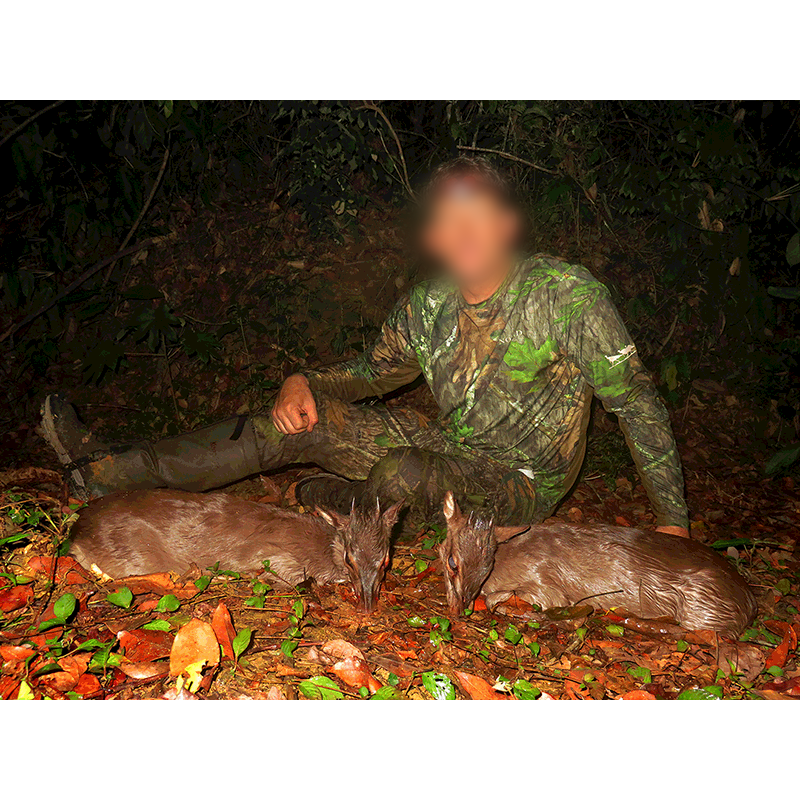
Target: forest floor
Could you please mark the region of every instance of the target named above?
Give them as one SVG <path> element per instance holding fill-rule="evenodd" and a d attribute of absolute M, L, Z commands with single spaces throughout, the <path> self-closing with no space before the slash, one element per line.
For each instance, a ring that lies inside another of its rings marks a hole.
<path fill-rule="evenodd" d="M 75 360 L 54 365 L 0 442 L 4 464 L 0 484 L 4 552 L 0 577 L 0 698 L 207 698 L 544 699 L 800 698 L 797 637 L 800 632 L 800 491 L 791 477 L 765 479 L 766 438 L 781 434 L 772 408 L 720 379 L 710 351 L 691 349 L 697 331 L 675 317 L 676 298 L 658 298 L 658 314 L 646 323 L 627 319 L 647 364 L 668 345 L 693 353 L 695 378 L 670 408 L 686 475 L 694 536 L 735 561 L 758 595 L 759 616 L 736 644 L 706 632 L 690 632 L 580 608 L 547 616 L 519 602 L 490 613 L 479 602 L 467 616 L 449 618 L 435 548 L 442 531 L 434 525 L 397 545 L 376 614 L 359 615 L 347 587 L 306 585 L 284 595 L 247 576 L 225 573 L 137 577 L 108 584 L 86 574 L 65 552 L 64 542 L 78 503 L 71 501 L 53 458 L 35 433 L 35 407 L 45 392 L 60 389 L 72 395 L 93 430 L 114 440 L 163 435 L 235 413 L 263 408 L 267 394 L 297 363 L 324 363 L 358 351 L 402 291 L 417 280 L 403 245 L 403 223 L 384 208 L 363 213 L 358 231 L 343 230 L 341 243 L 311 238 L 297 217 L 270 201 L 251 200 L 200 210 L 187 206 L 173 209 L 165 243 L 126 268 L 123 282 L 160 286 L 178 318 L 192 319 L 211 335 L 240 308 L 235 332 L 220 338 L 218 356 L 207 363 L 176 350 L 165 360 L 132 343 L 125 368 L 98 387 L 84 385 Z M 596 408 L 582 478 L 556 514 L 559 519 L 651 527 L 654 519 L 614 418 Z M 586 265 L 611 286 L 620 302 L 657 289 L 652 271 L 628 267 L 632 259 L 657 264 L 657 250 L 626 249 L 590 231 L 540 243 Z M 306 466 L 244 481 L 225 490 L 256 501 L 293 506 L 295 481 L 312 469 Z M 423 385 L 389 399 L 435 416 L 434 400 Z M 76 336 L 104 337 L 101 324 Z"/>

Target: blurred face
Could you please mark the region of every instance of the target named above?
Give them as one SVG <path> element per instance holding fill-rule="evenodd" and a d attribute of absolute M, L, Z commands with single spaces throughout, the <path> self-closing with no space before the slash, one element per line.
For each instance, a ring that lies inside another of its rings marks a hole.
<path fill-rule="evenodd" d="M 457 183 L 454 188 L 444 190 L 432 203 L 423 235 L 424 247 L 456 282 L 463 286 L 473 286 L 489 281 L 506 272 L 512 266 L 515 246 L 519 231 L 519 218 L 517 212 L 504 203 L 491 192 L 484 189 L 460 189 Z"/>

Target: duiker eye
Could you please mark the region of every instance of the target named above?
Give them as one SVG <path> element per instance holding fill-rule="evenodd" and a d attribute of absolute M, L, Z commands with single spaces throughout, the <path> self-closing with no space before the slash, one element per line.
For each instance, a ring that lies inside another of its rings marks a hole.
<path fill-rule="evenodd" d="M 452 555 L 448 557 L 448 566 L 453 573 L 454 571 L 454 573 L 458 571 L 458 567 Z"/>

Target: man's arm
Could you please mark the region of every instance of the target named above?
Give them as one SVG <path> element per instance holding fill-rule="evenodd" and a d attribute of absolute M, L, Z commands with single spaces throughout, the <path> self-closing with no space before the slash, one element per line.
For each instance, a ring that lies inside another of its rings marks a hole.
<path fill-rule="evenodd" d="M 659 529 L 688 536 L 688 514 L 685 501 L 682 469 L 667 411 L 650 377 L 642 365 L 632 341 L 604 286 L 583 269 L 571 267 L 559 284 L 554 305 L 554 332 L 563 352 L 574 361 L 607 410 L 617 416 L 639 473 L 655 512 Z"/>
<path fill-rule="evenodd" d="M 303 370 L 302 374 L 306 377 L 312 392 L 320 391 L 333 397 L 350 402 L 367 397 L 383 395 L 415 380 L 421 372 L 416 355 L 411 345 L 409 324 L 411 311 L 410 298 L 406 295 L 395 307 L 385 322 L 377 339 L 372 347 L 356 358 L 340 363 L 314 370 Z"/>

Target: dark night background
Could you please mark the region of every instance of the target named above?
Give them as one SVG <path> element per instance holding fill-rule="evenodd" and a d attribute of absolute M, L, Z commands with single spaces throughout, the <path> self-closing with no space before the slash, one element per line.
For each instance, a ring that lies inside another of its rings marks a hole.
<path fill-rule="evenodd" d="M 0 476 L 57 465 L 34 431 L 42 397 L 55 389 L 70 395 L 98 434 L 124 440 L 167 435 L 236 413 L 262 408 L 279 382 L 298 366 L 340 360 L 364 348 L 397 298 L 425 272 L 406 238 L 414 190 L 436 164 L 459 153 L 481 153 L 510 174 L 530 219 L 529 246 L 583 264 L 608 286 L 670 411 L 685 468 L 694 535 L 710 542 L 779 541 L 781 547 L 755 559 L 775 618 L 796 620 L 798 565 L 794 555 L 800 510 L 796 479 L 800 464 L 800 102 L 614 102 L 610 101 L 288 102 L 4 102 L 0 108 L 0 368 L 4 390 L 0 404 Z M 623 519 L 644 527 L 652 520 L 616 421 L 596 408 L 583 480 L 560 512 L 571 519 Z M 433 411 L 426 387 L 416 386 L 390 401 Z M 778 643 L 782 628 L 763 626 L 750 638 Z"/>

